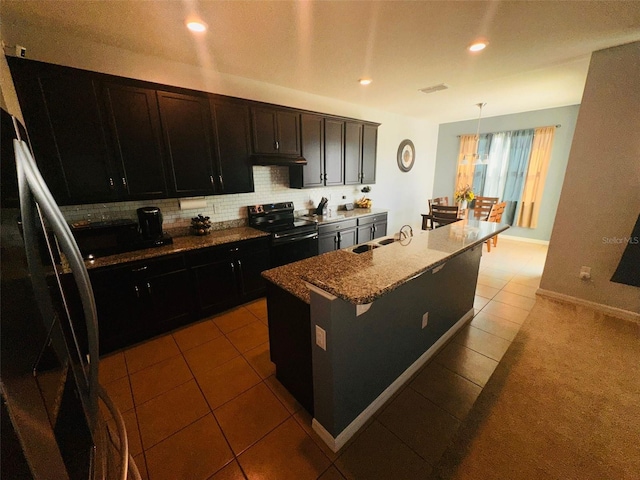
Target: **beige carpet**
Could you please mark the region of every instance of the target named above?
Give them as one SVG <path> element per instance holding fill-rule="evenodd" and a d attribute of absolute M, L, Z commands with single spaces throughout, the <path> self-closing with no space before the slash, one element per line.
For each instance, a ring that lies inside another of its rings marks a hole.
<path fill-rule="evenodd" d="M 539 298 L 533 310 L 433 473 L 434 479 L 635 479 L 640 479 L 640 325 L 602 315 L 590 309 Z"/>

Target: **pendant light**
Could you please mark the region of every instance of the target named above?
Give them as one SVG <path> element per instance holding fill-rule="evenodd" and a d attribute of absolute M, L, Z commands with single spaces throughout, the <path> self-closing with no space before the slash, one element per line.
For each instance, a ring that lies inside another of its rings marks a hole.
<path fill-rule="evenodd" d="M 488 156 L 486 153 L 482 154 L 478 154 L 477 152 L 472 154 L 468 154 L 463 157 L 461 164 L 465 165 L 470 162 L 474 165 L 482 165 L 488 163 Z M 479 114 L 477 128 L 476 136 L 476 140 L 479 145 L 479 136 L 480 124 L 482 113 L 482 109 L 487 104 L 482 102 L 475 105 L 479 108 Z"/>

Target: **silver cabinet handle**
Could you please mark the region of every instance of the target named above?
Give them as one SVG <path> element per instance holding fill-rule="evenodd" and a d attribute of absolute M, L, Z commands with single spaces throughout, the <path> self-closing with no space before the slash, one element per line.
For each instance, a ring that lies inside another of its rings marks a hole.
<path fill-rule="evenodd" d="M 219 175 L 219 180 L 222 191 L 224 191 L 224 185 L 223 176 L 221 175 Z"/>
<path fill-rule="evenodd" d="M 279 142 L 277 141 L 275 141 L 274 146 L 275 146 L 275 150 L 279 150 Z"/>
<path fill-rule="evenodd" d="M 138 286 L 136 285 L 134 285 L 134 288 L 136 295 L 137 298 L 140 298 L 140 291 Z"/>
<path fill-rule="evenodd" d="M 214 177 L 211 174 L 210 176 L 210 182 L 213 188 L 215 189 Z"/>
<path fill-rule="evenodd" d="M 241 290 L 243 294 L 245 292 L 245 288 L 243 275 L 243 271 L 241 261 L 242 260 L 238 259 L 237 262 L 239 269 L 239 274 L 241 286 Z"/>
<path fill-rule="evenodd" d="M 124 188 L 127 188 L 127 182 L 125 177 L 122 177 L 122 183 Z"/>
<path fill-rule="evenodd" d="M 113 178 L 110 177 L 109 180 L 109 185 L 111 189 L 113 189 L 115 185 L 114 184 Z"/>
<path fill-rule="evenodd" d="M 152 287 L 150 283 L 151 282 L 147 282 L 146 286 L 147 286 L 148 293 L 151 295 L 152 293 Z"/>
<path fill-rule="evenodd" d="M 131 271 L 135 273 L 147 270 L 148 269 L 148 265 L 147 267 L 146 265 L 141 267 L 132 269 Z"/>

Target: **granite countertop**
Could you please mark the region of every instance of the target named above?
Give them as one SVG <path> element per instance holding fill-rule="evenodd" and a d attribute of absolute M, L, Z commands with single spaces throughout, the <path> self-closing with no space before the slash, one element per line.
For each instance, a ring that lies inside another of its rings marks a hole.
<path fill-rule="evenodd" d="M 419 230 L 411 238 L 386 245 L 361 254 L 352 253 L 353 246 L 347 249 L 331 252 L 263 272 L 264 277 L 307 303 L 311 302 L 307 282 L 329 293 L 354 304 L 367 304 L 405 283 L 417 275 L 441 265 L 451 258 L 483 242 L 508 228 L 508 225 L 479 221 L 473 219 L 461 221 L 430 231 Z M 378 242 L 382 239 L 377 239 L 369 244 Z"/>
<path fill-rule="evenodd" d="M 173 244 L 102 257 L 92 260 L 85 261 L 86 269 L 92 269 L 136 261 L 198 249 L 262 237 L 268 237 L 269 233 L 264 232 L 248 227 L 236 227 L 220 230 L 213 230 L 210 234 L 202 236 L 175 236 L 173 239 Z"/>
<path fill-rule="evenodd" d="M 324 224 L 344 220 L 366 216 L 387 213 L 388 211 L 384 209 L 380 209 L 372 208 L 368 209 L 360 208 L 356 208 L 350 211 L 342 210 L 332 211 L 332 215 L 313 215 L 311 214 L 298 217 L 301 218 L 314 221 L 319 224 Z"/>

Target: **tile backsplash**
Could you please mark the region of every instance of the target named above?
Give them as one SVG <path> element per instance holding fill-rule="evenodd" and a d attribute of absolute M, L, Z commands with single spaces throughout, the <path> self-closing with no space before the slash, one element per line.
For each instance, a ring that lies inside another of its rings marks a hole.
<path fill-rule="evenodd" d="M 247 214 L 246 207 L 250 205 L 271 202 L 293 201 L 295 210 L 306 210 L 315 207 L 323 196 L 329 198 L 329 208 L 336 208 L 344 203 L 351 202 L 363 195 L 360 191 L 362 185 L 327 187 L 301 190 L 289 188 L 289 167 L 269 166 L 253 166 L 255 192 L 250 193 L 208 196 L 204 197 L 207 206 L 201 209 L 180 210 L 178 199 L 164 199 L 70 206 L 60 207 L 68 223 L 84 220 L 97 221 L 120 218 L 137 220 L 136 208 L 150 205 L 159 207 L 163 214 L 165 228 L 189 227 L 192 217 L 201 214 L 211 217 L 212 223 L 241 224 L 246 222 Z"/>

